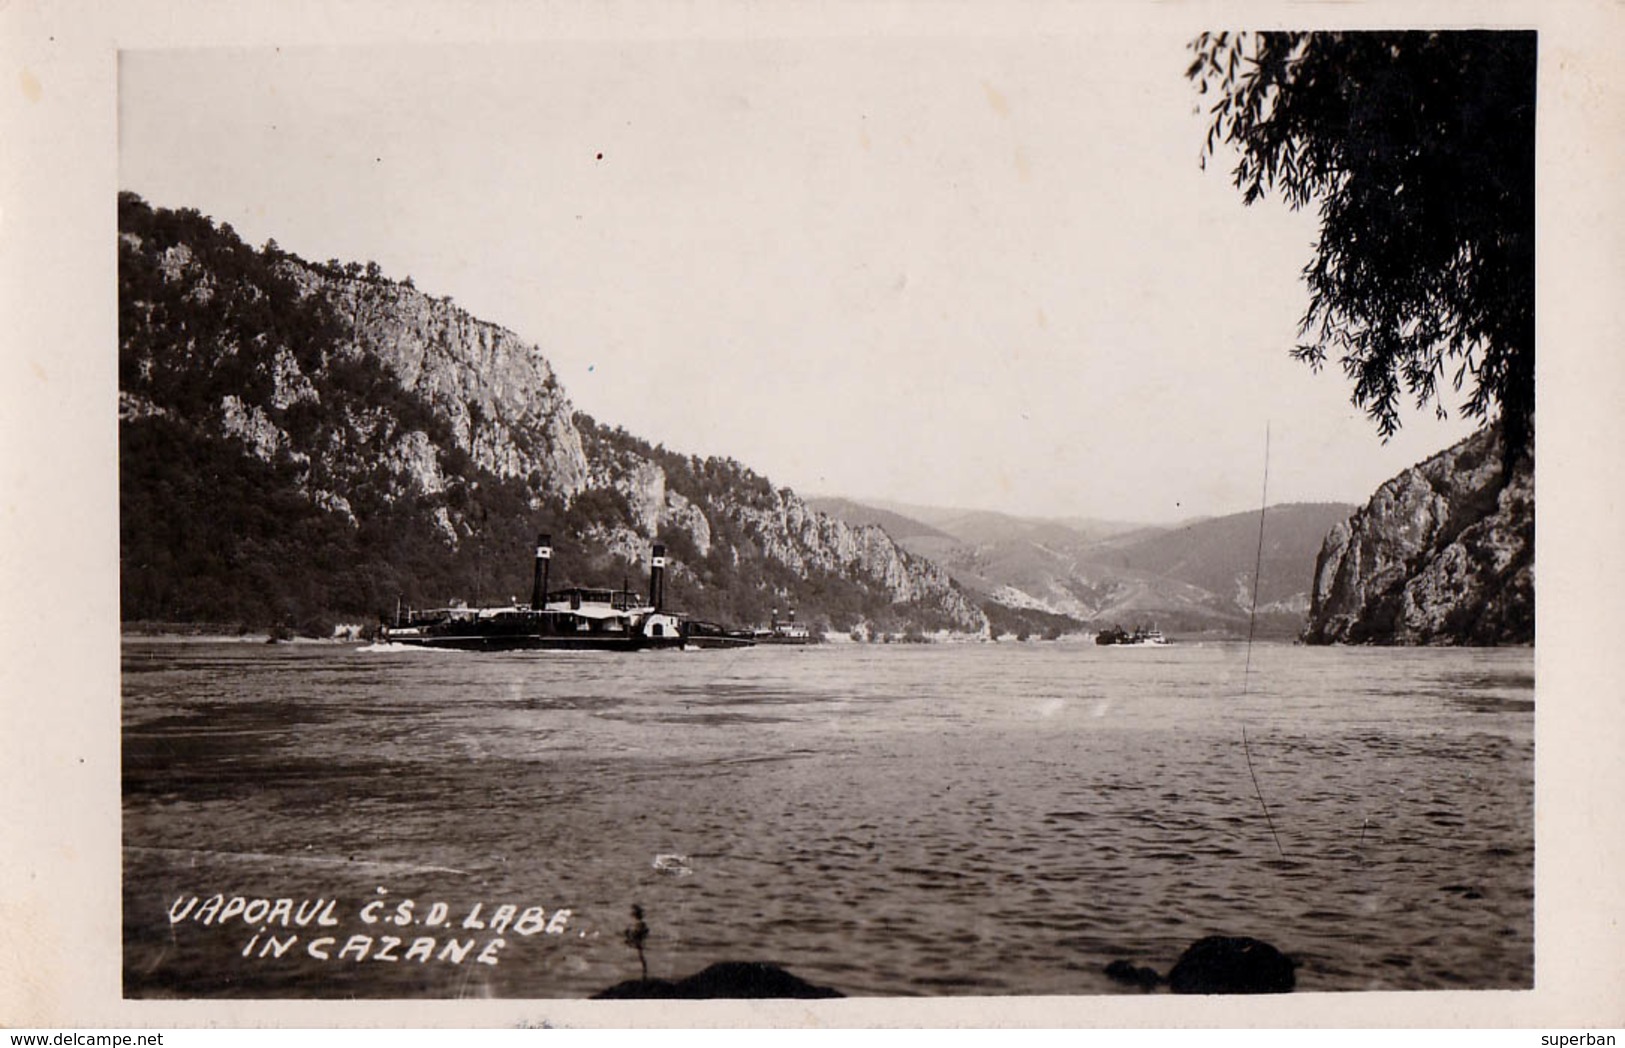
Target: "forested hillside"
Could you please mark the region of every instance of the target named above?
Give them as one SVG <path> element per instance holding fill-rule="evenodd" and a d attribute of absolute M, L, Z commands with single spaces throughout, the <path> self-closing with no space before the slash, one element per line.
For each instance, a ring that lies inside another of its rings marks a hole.
<path fill-rule="evenodd" d="M 195 211 L 155 208 L 128 192 L 119 198 L 121 599 L 124 619 L 327 632 L 338 621 L 373 621 L 402 604 L 493 603 L 529 593 L 532 545 L 538 531 L 553 534 L 556 582 L 642 586 L 652 541 L 669 546 L 668 600 L 696 616 L 744 624 L 764 621 L 773 608 L 797 607 L 803 619 L 836 628 L 983 630 L 986 620 L 936 566 L 899 550 L 878 527 L 855 527 L 820 514 L 734 459 L 684 456 L 576 413 L 538 348 L 402 281 L 387 280 L 373 263 L 310 263 L 269 243 L 257 250 Z"/>

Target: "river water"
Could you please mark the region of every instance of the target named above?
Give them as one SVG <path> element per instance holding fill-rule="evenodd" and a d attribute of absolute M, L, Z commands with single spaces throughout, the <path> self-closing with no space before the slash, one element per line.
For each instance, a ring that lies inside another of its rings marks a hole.
<path fill-rule="evenodd" d="M 1296 958 L 1300 990 L 1530 988 L 1533 978 L 1533 651 L 1255 647 L 1223 643 L 1128 649 L 1079 643 L 856 645 L 698 652 L 469 654 L 336 646 L 128 640 L 123 647 L 124 979 L 129 997 L 583 997 L 640 974 L 639 954 L 625 939 L 636 903 L 648 930 L 642 953 L 651 977 L 680 978 L 719 960 L 770 960 L 808 981 L 860 996 L 1120 993 L 1101 970 L 1118 958 L 1166 971 L 1186 945 L 1207 934 L 1252 935 Z"/>

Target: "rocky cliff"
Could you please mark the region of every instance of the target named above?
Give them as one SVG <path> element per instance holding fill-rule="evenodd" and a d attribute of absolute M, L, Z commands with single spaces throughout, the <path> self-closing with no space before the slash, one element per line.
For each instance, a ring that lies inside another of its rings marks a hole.
<path fill-rule="evenodd" d="M 1532 457 L 1525 456 L 1508 471 L 1503 465 L 1499 432 L 1491 426 L 1384 483 L 1365 507 L 1328 533 L 1317 561 L 1306 642 L 1316 643 L 1443 645 L 1485 645 L 1534 643 L 1534 473 Z"/>
<path fill-rule="evenodd" d="M 758 599 L 739 599 L 714 612 L 724 617 L 760 619 L 774 608 L 797 607 L 843 631 L 863 621 L 884 629 L 913 627 L 985 634 L 987 618 L 937 565 L 903 551 L 879 526 L 857 526 L 811 509 L 792 489 L 778 488 L 734 461 L 685 457 L 579 415 L 590 464 L 586 493 L 612 492 L 626 508 L 623 514 L 607 513 L 587 525 L 587 535 L 630 559 L 657 537 L 670 548 L 670 584 L 697 601 L 706 594 L 746 586 Z"/>
<path fill-rule="evenodd" d="M 347 322 L 351 352 L 371 356 L 386 367 L 401 389 L 422 399 L 449 425 L 451 440 L 485 470 L 504 478 L 535 478 L 560 493 L 572 496 L 584 486 L 588 467 L 569 403 L 541 352 L 507 329 L 474 318 L 444 298 L 435 298 L 393 281 L 322 271 L 285 258 L 277 266 L 299 288 L 301 296 L 320 296 Z"/>
<path fill-rule="evenodd" d="M 552 531 L 564 579 L 598 586 L 641 578 L 654 540 L 669 546 L 668 596 L 688 611 L 747 625 L 788 606 L 843 631 L 865 621 L 887 628 L 986 630 L 986 619 L 936 566 L 902 551 L 877 527 L 854 527 L 826 516 L 732 460 L 682 456 L 576 413 L 541 351 L 509 331 L 358 263 L 311 264 L 274 247 L 255 250 L 196 212 L 156 210 L 130 194 L 120 194 L 120 367 L 122 575 L 125 618 L 311 623 L 339 616 L 373 615 L 406 603 L 491 599 L 529 590 L 530 546 L 537 531 Z"/>

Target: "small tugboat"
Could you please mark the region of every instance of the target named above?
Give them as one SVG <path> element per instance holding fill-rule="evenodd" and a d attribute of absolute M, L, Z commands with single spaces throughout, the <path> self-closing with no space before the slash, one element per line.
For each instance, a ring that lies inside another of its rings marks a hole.
<path fill-rule="evenodd" d="M 795 612 L 793 608 L 789 610 L 787 620 L 782 622 L 778 619 L 778 610 L 774 608 L 769 628 L 755 630 L 754 637 L 757 644 L 805 645 L 821 643 L 823 639 L 822 634 L 815 634 L 806 626 L 795 621 Z"/>
<path fill-rule="evenodd" d="M 388 643 L 419 647 L 482 651 L 551 650 L 592 650 L 629 651 L 659 648 L 681 648 L 685 643 L 683 618 L 664 610 L 664 546 L 652 546 L 649 598 L 629 591 L 574 588 L 550 592 L 547 587 L 552 552 L 549 535 L 538 536 L 531 604 L 480 608 L 460 606 L 408 612 L 380 630 L 380 638 Z"/>
<path fill-rule="evenodd" d="M 1156 646 L 1169 644 L 1161 630 L 1138 627 L 1131 633 L 1117 625 L 1096 634 L 1095 644 L 1106 646 Z"/>

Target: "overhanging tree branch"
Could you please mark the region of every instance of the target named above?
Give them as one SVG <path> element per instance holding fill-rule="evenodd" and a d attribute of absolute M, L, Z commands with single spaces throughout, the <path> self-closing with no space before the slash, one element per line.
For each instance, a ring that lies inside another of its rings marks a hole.
<path fill-rule="evenodd" d="M 1510 461 L 1532 443 L 1534 396 L 1534 156 L 1536 41 L 1534 32 L 1203 33 L 1195 39 L 1187 75 L 1212 102 L 1201 162 L 1227 145 L 1239 154 L 1231 177 L 1247 205 L 1275 192 L 1294 210 L 1316 203 L 1321 226 L 1313 258 L 1303 270 L 1311 298 L 1292 355 L 1317 370 L 1333 354 L 1354 384 L 1353 398 L 1387 439 L 1399 428 L 1401 400 L 1446 412 L 1438 379 L 1451 372 L 1454 391 L 1472 383 L 1460 410 L 1469 417 L 1501 419 Z"/>

